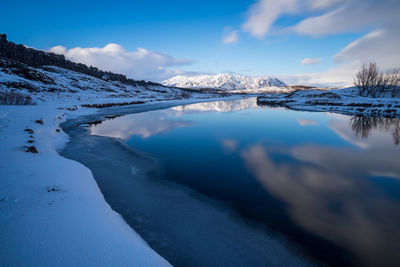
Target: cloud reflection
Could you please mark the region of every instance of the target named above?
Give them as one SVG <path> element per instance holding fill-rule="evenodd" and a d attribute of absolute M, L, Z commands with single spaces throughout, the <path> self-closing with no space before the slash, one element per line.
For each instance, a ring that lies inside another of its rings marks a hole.
<path fill-rule="evenodd" d="M 106 136 L 125 140 L 134 135 L 137 135 L 146 138 L 161 133 L 167 132 L 179 127 L 185 127 L 191 125 L 190 121 L 180 120 L 177 119 L 184 113 L 193 113 L 213 111 L 224 112 L 238 111 L 241 110 L 258 107 L 254 98 L 248 98 L 229 101 L 217 101 L 184 105 L 167 109 L 134 114 L 128 115 L 111 120 L 107 120 L 98 125 L 91 127 L 91 134 L 95 135 Z M 232 150 L 234 144 L 226 144 L 231 146 L 230 149 Z"/>
<path fill-rule="evenodd" d="M 400 217 L 400 206 L 398 202 L 389 196 L 369 177 L 374 174 L 383 177 L 400 177 L 400 167 L 398 163 L 398 148 L 388 141 L 372 144 L 364 140 L 369 149 L 350 147 L 338 147 L 311 145 L 288 147 L 278 152 L 261 144 L 254 144 L 241 151 L 241 156 L 247 168 L 267 191 L 287 204 L 287 211 L 294 221 L 303 228 L 348 250 L 366 266 L 390 265 L 399 260 L 397 251 L 400 234 L 397 223 Z M 341 131 L 342 135 L 354 134 L 346 120 L 332 122 L 334 129 Z M 280 162 L 272 160 L 276 152 L 292 158 L 297 162 Z M 349 131 L 343 131 L 346 126 Z M 375 133 L 370 136 L 378 135 Z"/>
<path fill-rule="evenodd" d="M 298 123 L 302 126 L 307 126 L 318 125 L 318 122 L 314 120 L 308 119 L 299 118 L 298 121 Z"/>
<path fill-rule="evenodd" d="M 137 135 L 146 138 L 161 133 L 167 132 L 179 127 L 185 127 L 190 125 L 190 122 L 179 120 L 172 120 L 167 117 L 175 115 L 169 110 L 165 110 L 163 111 L 157 111 L 135 114 L 125 116 L 112 120 L 108 120 L 96 126 L 91 126 L 91 134 L 116 138 L 126 140 L 132 136 Z"/>
<path fill-rule="evenodd" d="M 238 145 L 238 141 L 237 140 L 229 139 L 225 139 L 220 143 L 222 143 L 222 147 L 225 154 L 229 155 L 235 153 L 237 150 Z"/>

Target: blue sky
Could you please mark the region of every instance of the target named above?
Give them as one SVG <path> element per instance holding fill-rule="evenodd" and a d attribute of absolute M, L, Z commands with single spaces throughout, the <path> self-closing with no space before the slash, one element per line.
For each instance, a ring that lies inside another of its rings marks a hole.
<path fill-rule="evenodd" d="M 343 72 L 347 68 L 351 72 L 356 65 L 366 60 L 362 58 L 354 58 L 345 54 L 340 62 L 335 58 L 346 46 L 358 41 L 368 34 L 381 29 L 394 29 L 394 20 L 382 19 L 392 9 L 399 11 L 399 5 L 396 1 L 318 0 L 283 0 L 278 4 L 271 0 L 213 1 L 207 0 L 197 1 L 97 1 L 92 3 L 85 1 L 17 1 L 1 0 L 2 18 L 0 22 L 0 31 L 7 34 L 9 40 L 44 50 L 48 50 L 55 46 L 64 46 L 63 50 L 53 50 L 64 54 L 70 59 L 124 73 L 132 77 L 159 80 L 178 74 L 233 72 L 248 75 L 277 75 L 287 79 L 292 79 L 306 82 L 319 81 L 324 74 L 327 82 L 344 78 L 336 77 L 338 72 Z M 104 65 L 111 59 L 96 62 L 94 58 L 100 58 L 99 53 L 110 53 L 99 50 L 92 52 L 97 54 L 89 59 L 83 56 L 84 51 L 68 50 L 75 47 L 88 48 L 102 48 L 111 42 L 119 45 L 118 51 L 124 51 L 128 61 L 133 62 L 144 53 L 151 56 L 137 63 L 149 70 L 140 70 L 129 64 L 109 65 Z M 354 15 L 354 19 L 363 21 L 363 15 L 377 2 L 385 7 L 375 19 L 367 19 L 359 25 L 336 27 L 347 17 L 353 16 L 352 8 L 358 7 L 364 11 Z M 316 28 L 317 36 L 309 25 L 292 29 L 303 22 L 314 18 L 325 18 L 325 21 L 311 22 L 311 26 Z M 344 9 L 345 13 L 336 15 L 342 21 L 329 21 L 329 14 Z M 234 32 L 236 38 L 232 38 L 233 43 L 224 43 L 224 38 Z M 304 58 L 316 59 L 309 61 L 316 64 L 300 64 Z M 329 29 L 320 29 L 327 19 L 331 25 Z M 139 48 L 144 48 L 145 52 L 139 52 L 132 56 L 128 52 L 135 52 Z M 157 61 L 160 55 L 169 57 L 161 62 Z M 384 56 L 376 54 L 377 62 Z M 338 28 L 335 32 L 329 31 L 332 27 Z M 369 49 L 364 55 L 372 55 Z M 396 48 L 391 48 L 392 53 L 397 52 Z M 394 65 L 383 60 L 386 65 Z M 148 66 L 144 63 L 152 61 Z"/>

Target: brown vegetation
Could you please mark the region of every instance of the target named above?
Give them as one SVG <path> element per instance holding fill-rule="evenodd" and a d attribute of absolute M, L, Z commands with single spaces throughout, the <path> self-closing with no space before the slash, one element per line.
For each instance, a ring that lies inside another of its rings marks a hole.
<path fill-rule="evenodd" d="M 114 103 L 92 104 L 85 104 L 81 105 L 82 107 L 93 108 L 103 108 L 117 106 L 121 106 L 137 104 L 142 104 L 147 102 L 145 101 L 134 101 L 130 102 Z"/>
<path fill-rule="evenodd" d="M 0 105 L 28 105 L 33 104 L 31 97 L 15 92 L 11 91 L 5 92 L 0 92 Z"/>
<path fill-rule="evenodd" d="M 35 146 L 24 146 L 22 147 L 23 151 L 33 153 L 39 153 Z"/>

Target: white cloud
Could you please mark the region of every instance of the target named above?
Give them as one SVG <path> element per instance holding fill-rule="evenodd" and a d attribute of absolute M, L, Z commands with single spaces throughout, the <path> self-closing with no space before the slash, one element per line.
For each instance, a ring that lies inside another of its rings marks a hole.
<path fill-rule="evenodd" d="M 321 36 L 329 34 L 336 34 L 346 32 L 358 31 L 373 26 L 386 26 L 400 23 L 398 19 L 398 15 L 400 7 L 400 2 L 391 0 L 371 0 L 367 1 L 363 0 L 307 0 L 303 1 L 295 0 L 284 0 L 280 1 L 266 0 L 259 0 L 249 8 L 247 14 L 248 16 L 246 22 L 242 25 L 244 30 L 257 37 L 263 37 L 269 33 L 277 20 L 284 15 L 302 14 L 307 16 L 297 24 L 286 27 L 284 32 L 290 31 L 305 35 L 316 36 Z"/>
<path fill-rule="evenodd" d="M 348 45 L 335 55 L 334 59 L 336 63 L 353 62 L 357 62 L 359 65 L 365 63 L 373 61 L 383 68 L 395 68 L 400 67 L 400 50 L 399 46 L 400 40 L 400 31 L 396 29 L 379 29 L 371 32 L 356 40 Z"/>
<path fill-rule="evenodd" d="M 325 86 L 349 86 L 352 84 L 354 73 L 358 70 L 359 66 L 358 63 L 346 63 L 337 66 L 328 70 L 324 72 L 316 73 L 309 73 L 289 75 L 278 75 L 277 78 L 290 85 L 302 85 Z"/>
<path fill-rule="evenodd" d="M 368 32 L 364 36 L 352 42 L 334 56 L 334 62 L 340 65 L 323 73 L 315 73 L 285 76 L 289 80 L 305 84 L 320 83 L 334 83 L 341 82 L 350 83 L 355 72 L 361 64 L 374 61 L 383 68 L 393 68 L 400 67 L 400 51 L 399 47 L 400 39 L 400 21 L 398 17 L 400 10 L 400 1 L 386 0 L 307 0 L 303 1 L 295 0 L 274 1 L 270 0 L 259 0 L 249 8 L 247 21 L 242 25 L 244 31 L 256 37 L 260 38 L 272 33 L 292 33 L 314 37 L 355 32 Z M 295 14 L 300 14 L 306 18 L 295 24 L 279 29 L 275 23 L 280 17 Z M 313 61 L 303 60 L 305 64 Z"/>
<path fill-rule="evenodd" d="M 66 53 L 67 51 L 66 47 L 62 46 L 57 46 L 53 47 L 48 51 L 56 54 L 62 54 L 62 55 Z"/>
<path fill-rule="evenodd" d="M 315 36 L 322 36 L 332 34 L 338 34 L 348 32 L 356 32 L 374 27 L 387 28 L 399 24 L 398 15 L 400 8 L 400 2 L 389 0 L 372 0 L 368 1 L 362 0 L 347 0 L 349 1 L 344 1 L 338 5 L 317 16 L 311 16 L 301 21 L 291 29 L 300 34 Z"/>
<path fill-rule="evenodd" d="M 228 44 L 235 43 L 239 41 L 238 35 L 238 31 L 237 30 L 234 30 L 230 31 L 227 35 L 226 33 L 223 39 L 223 43 Z"/>
<path fill-rule="evenodd" d="M 192 61 L 185 59 L 177 59 L 167 54 L 150 51 L 143 48 L 139 48 L 135 51 L 126 51 L 121 45 L 112 43 L 102 47 L 83 48 L 79 47 L 67 49 L 66 47 L 60 46 L 55 46 L 48 51 L 64 55 L 68 59 L 77 62 L 97 67 L 102 70 L 124 74 L 129 77 L 140 80 L 147 80 L 160 81 L 182 73 L 184 72 L 177 70 L 169 69 L 170 67 L 190 64 Z"/>
<path fill-rule="evenodd" d="M 259 0 L 249 8 L 248 12 L 248 18 L 246 22 L 242 25 L 243 30 L 250 33 L 252 35 L 260 38 L 264 36 L 269 32 L 271 27 L 277 18 L 283 14 L 291 13 L 295 12 L 299 0 L 282 0 L 278 1 L 274 0 Z"/>
<path fill-rule="evenodd" d="M 324 59 L 320 58 L 304 58 L 301 62 L 302 65 L 305 65 L 316 64 L 322 61 Z"/>

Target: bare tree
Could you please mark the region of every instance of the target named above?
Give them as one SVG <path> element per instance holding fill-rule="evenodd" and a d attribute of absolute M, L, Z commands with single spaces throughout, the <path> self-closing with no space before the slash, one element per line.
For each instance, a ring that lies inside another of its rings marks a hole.
<path fill-rule="evenodd" d="M 372 95 L 376 93 L 374 89 L 374 85 L 376 84 L 378 76 L 378 70 L 376 64 L 371 62 L 369 65 L 363 65 L 360 70 L 356 75 L 354 79 L 354 84 L 357 86 L 359 95 L 364 96 Z"/>
<path fill-rule="evenodd" d="M 400 70 L 398 69 L 392 69 L 385 72 L 381 72 L 378 76 L 376 82 L 376 86 L 380 94 L 383 94 L 387 92 L 391 92 L 391 96 L 394 97 L 396 96 L 399 90 L 400 82 Z"/>
<path fill-rule="evenodd" d="M 393 69 L 385 73 L 386 78 L 386 82 L 389 88 L 390 90 L 391 88 L 391 96 L 394 97 L 400 92 L 400 69 Z"/>
<path fill-rule="evenodd" d="M 391 96 L 394 97 L 400 92 L 400 69 L 394 69 L 384 72 L 379 71 L 377 67 L 376 63 L 370 63 L 367 65 L 364 64 L 354 78 L 354 83 L 358 89 L 358 94 L 362 96 L 367 96 L 376 97 L 387 92 L 391 92 Z"/>

